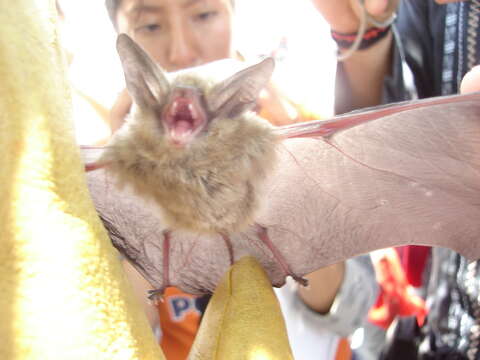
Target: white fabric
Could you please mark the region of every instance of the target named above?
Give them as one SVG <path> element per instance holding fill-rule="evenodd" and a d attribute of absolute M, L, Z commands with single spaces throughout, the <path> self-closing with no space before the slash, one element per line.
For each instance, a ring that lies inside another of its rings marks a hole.
<path fill-rule="evenodd" d="M 378 289 L 371 263 L 367 256 L 346 260 L 345 276 L 340 289 L 328 314 L 322 315 L 313 311 L 302 302 L 296 293 L 297 284 L 289 278 L 286 285 L 279 289 L 275 289 L 286 323 L 289 339 L 295 359 L 304 360 L 312 360 L 316 359 L 329 360 L 335 358 L 339 339 L 350 335 L 358 328 L 363 326 L 369 310 L 376 300 Z"/>

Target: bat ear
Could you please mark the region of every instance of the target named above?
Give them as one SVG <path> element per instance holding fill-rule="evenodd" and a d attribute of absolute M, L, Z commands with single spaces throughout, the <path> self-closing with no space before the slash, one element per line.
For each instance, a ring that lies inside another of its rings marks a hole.
<path fill-rule="evenodd" d="M 215 86 L 209 93 L 207 97 L 207 103 L 210 111 L 216 114 L 220 114 L 228 116 L 235 116 L 254 106 L 260 92 L 267 84 L 270 79 L 274 69 L 274 59 L 270 57 L 257 64 L 240 71 Z"/>
<path fill-rule="evenodd" d="M 126 34 L 120 34 L 117 39 L 117 50 L 119 54 L 124 71 L 127 89 L 133 100 L 137 105 L 147 107 L 156 105 L 165 97 L 169 90 L 169 83 L 162 69 L 155 63 L 151 59 L 143 49 L 138 45 Z"/>

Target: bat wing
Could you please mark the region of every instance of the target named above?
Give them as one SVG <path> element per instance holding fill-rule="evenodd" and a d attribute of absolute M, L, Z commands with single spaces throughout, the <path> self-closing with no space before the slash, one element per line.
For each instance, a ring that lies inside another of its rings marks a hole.
<path fill-rule="evenodd" d="M 479 93 L 404 104 L 351 114 L 326 122 L 309 123 L 308 133 L 302 124 L 277 129 L 279 133 L 288 134 L 278 150 L 279 158 L 275 173 L 268 179 L 257 221 L 267 228 L 271 239 L 297 275 L 303 275 L 324 266 L 377 249 L 398 245 L 413 244 L 448 247 L 472 259 L 480 258 L 480 132 L 480 108 Z M 88 173 L 90 190 L 98 211 L 108 228 L 114 244 L 156 288 L 163 288 L 163 224 L 158 210 L 129 192 L 115 189 L 102 170 Z M 210 292 L 230 265 L 228 249 L 220 236 L 204 236 L 173 231 L 171 243 L 169 277 L 172 284 L 192 293 Z M 267 249 L 260 245 L 253 228 L 232 237 L 235 260 L 248 253 L 257 257 L 264 267 L 274 285 L 284 284 L 285 275 Z M 317 133 L 327 125 L 331 129 L 324 135 Z M 308 137 L 326 136 L 328 141 Z"/>
<path fill-rule="evenodd" d="M 480 101 L 480 91 L 468 94 L 460 95 L 452 95 L 418 100 L 408 101 L 369 108 L 351 112 L 328 120 L 324 120 L 312 121 L 279 127 L 275 130 L 282 138 L 315 137 L 330 137 L 336 133 L 364 123 L 406 111 L 441 105 L 453 104 L 451 106 L 462 106 L 461 104 L 472 101 Z"/>

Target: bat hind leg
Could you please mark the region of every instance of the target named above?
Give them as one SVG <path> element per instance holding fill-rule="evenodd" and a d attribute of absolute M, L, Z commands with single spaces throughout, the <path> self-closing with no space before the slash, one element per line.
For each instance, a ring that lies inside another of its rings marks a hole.
<path fill-rule="evenodd" d="M 158 303 L 158 301 L 163 301 L 163 294 L 166 288 L 170 286 L 169 273 L 169 258 L 170 246 L 171 230 L 164 230 L 163 233 L 163 274 L 162 272 L 163 278 L 163 286 L 158 289 L 148 290 L 148 299 L 154 303 Z"/>
<path fill-rule="evenodd" d="M 259 238 L 262 242 L 271 252 L 274 258 L 278 263 L 285 273 L 290 276 L 297 282 L 303 286 L 308 286 L 308 280 L 302 277 L 295 274 L 290 268 L 284 257 L 270 239 L 266 228 L 258 224 L 257 225 L 258 231 L 257 233 Z"/>

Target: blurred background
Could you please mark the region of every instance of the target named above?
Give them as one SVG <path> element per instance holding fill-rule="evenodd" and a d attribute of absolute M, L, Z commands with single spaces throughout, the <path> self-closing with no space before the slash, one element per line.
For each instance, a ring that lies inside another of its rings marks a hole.
<path fill-rule="evenodd" d="M 253 61 L 262 56 L 273 55 L 277 61 L 274 79 L 279 88 L 294 101 L 298 101 L 313 111 L 325 117 L 333 114 L 333 95 L 336 60 L 334 43 L 330 39 L 329 28 L 315 9 L 309 0 L 236 0 L 236 9 L 235 40 L 238 48 L 246 59 Z M 115 49 L 116 35 L 105 8 L 103 0 L 58 0 L 59 5 L 64 16 L 61 30 L 62 42 L 68 53 L 70 65 L 69 74 L 74 90 L 73 103 L 77 138 L 80 144 L 102 144 L 111 132 L 105 118 L 119 92 L 124 88 L 123 73 Z"/>

